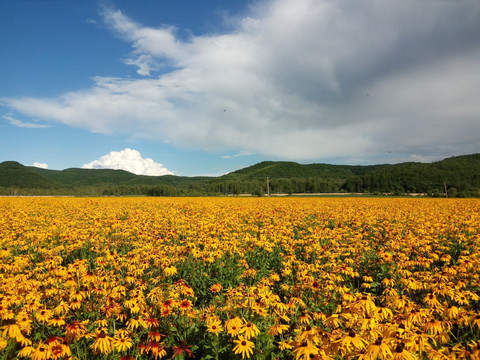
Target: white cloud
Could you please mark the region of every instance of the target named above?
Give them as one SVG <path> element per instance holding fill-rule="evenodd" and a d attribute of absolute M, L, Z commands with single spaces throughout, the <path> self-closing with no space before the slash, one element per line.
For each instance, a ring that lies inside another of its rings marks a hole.
<path fill-rule="evenodd" d="M 91 88 L 68 93 L 53 99 L 23 98 L 2 99 L 4 103 L 22 114 L 55 121 L 100 133 L 119 133 L 155 139 L 180 146 L 205 150 L 237 151 L 300 161 L 326 159 L 365 162 L 389 161 L 393 152 L 397 161 L 415 158 L 436 158 L 469 152 L 479 152 L 480 110 L 477 103 L 480 96 L 480 44 L 477 37 L 480 32 L 480 1 L 383 1 L 271 0 L 257 2 L 251 7 L 249 16 L 239 20 L 231 33 L 193 36 L 187 40 L 178 39 L 175 28 L 167 26 L 152 28 L 144 26 L 117 10 L 107 9 L 103 14 L 105 23 L 134 49 L 125 62 L 138 68 L 139 79 L 95 77 Z"/>
<path fill-rule="evenodd" d="M 246 151 L 240 151 L 239 153 L 232 155 L 226 155 L 220 156 L 225 159 L 229 159 L 241 157 L 245 156 L 254 155 L 254 153 Z"/>
<path fill-rule="evenodd" d="M 15 118 L 10 114 L 6 114 L 2 116 L 5 120 L 9 121 L 12 125 L 23 128 L 48 128 L 49 126 L 44 124 L 32 123 L 28 122 L 24 122 Z"/>
<path fill-rule="evenodd" d="M 44 169 L 48 169 L 48 164 L 44 163 L 35 162 L 34 161 L 33 166 L 36 167 Z"/>
<path fill-rule="evenodd" d="M 113 151 L 106 155 L 102 156 L 98 159 L 86 164 L 82 165 L 82 168 L 87 169 L 122 169 L 138 175 L 160 176 L 165 175 L 173 175 L 173 173 L 167 169 L 162 164 L 154 162 L 151 158 L 142 158 L 141 154 L 136 150 L 128 148 L 121 151 Z"/>

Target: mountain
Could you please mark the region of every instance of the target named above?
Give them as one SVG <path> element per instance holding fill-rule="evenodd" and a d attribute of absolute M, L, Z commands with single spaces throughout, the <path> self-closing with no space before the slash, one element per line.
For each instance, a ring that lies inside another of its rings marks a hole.
<path fill-rule="evenodd" d="M 6 161 L 1 163 L 0 164 L 0 187 L 38 188 L 46 188 L 56 185 L 45 177 L 15 161 Z"/>
<path fill-rule="evenodd" d="M 265 161 L 233 172 L 220 177 L 224 179 L 234 178 L 239 179 L 250 179 L 269 176 L 275 178 L 301 178 L 309 177 L 332 178 L 347 178 L 352 176 L 363 175 L 364 173 L 373 171 L 386 165 L 355 166 L 349 165 L 311 164 L 302 165 L 295 162 L 277 161 Z"/>
<path fill-rule="evenodd" d="M 399 164 L 357 165 L 306 164 L 284 161 L 266 161 L 217 177 L 185 177 L 172 175 L 158 176 L 147 176 L 137 175 L 123 170 L 71 168 L 59 171 L 26 166 L 14 161 L 0 162 L 0 194 L 31 194 L 82 195 L 212 195 L 247 193 L 261 195 L 265 193 L 305 193 L 330 192 L 405 193 L 416 192 L 442 195 L 446 187 L 450 194 L 461 196 L 480 196 L 480 154 L 473 154 L 448 158 L 437 162 L 429 163 L 408 162 Z"/>

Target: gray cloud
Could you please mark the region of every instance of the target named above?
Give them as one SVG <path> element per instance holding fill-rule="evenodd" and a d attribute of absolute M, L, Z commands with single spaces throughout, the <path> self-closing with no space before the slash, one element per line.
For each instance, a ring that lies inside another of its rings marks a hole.
<path fill-rule="evenodd" d="M 479 151 L 480 115 L 480 45 L 478 41 L 480 5 L 477 1 L 394 1 L 366 0 L 361 2 L 316 0 L 274 0 L 255 3 L 248 16 L 238 20 L 234 31 L 224 34 L 196 35 L 185 41 L 176 37 L 176 29 L 168 26 L 148 29 L 117 10 L 106 10 L 102 16 L 114 33 L 132 44 L 133 50 L 125 62 L 138 68 L 139 79 L 95 77 L 92 88 L 66 94 L 56 99 L 12 98 L 2 100 L 13 109 L 24 114 L 55 121 L 101 133 L 121 133 L 169 141 L 180 146 L 209 150 L 235 150 L 240 153 L 257 153 L 267 156 L 304 161 L 330 159 L 346 162 L 402 161 L 424 159 L 434 160 L 446 156 Z"/>

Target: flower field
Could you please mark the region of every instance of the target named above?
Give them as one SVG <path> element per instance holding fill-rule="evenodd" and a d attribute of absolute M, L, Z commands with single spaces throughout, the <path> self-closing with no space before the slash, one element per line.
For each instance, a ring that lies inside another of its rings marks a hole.
<path fill-rule="evenodd" d="M 448 199 L 331 198 L 0 198 L 0 359 L 183 359 L 480 359 L 480 200 Z"/>

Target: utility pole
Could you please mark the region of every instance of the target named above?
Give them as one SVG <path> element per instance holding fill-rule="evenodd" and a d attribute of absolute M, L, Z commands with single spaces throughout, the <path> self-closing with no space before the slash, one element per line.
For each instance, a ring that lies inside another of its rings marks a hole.
<path fill-rule="evenodd" d="M 268 175 L 266 179 L 267 189 L 267 196 L 270 197 L 269 182 L 269 178 Z"/>

